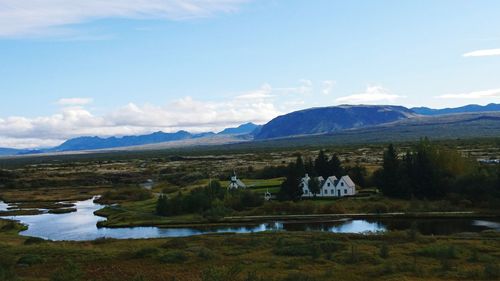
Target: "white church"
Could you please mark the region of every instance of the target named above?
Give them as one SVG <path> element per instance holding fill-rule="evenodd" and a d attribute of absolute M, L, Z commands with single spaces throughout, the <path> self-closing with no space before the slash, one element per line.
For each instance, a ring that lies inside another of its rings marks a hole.
<path fill-rule="evenodd" d="M 317 177 L 320 188 L 320 192 L 315 195 L 309 189 L 309 185 L 311 178 L 306 174 L 301 180 L 301 185 L 303 192 L 302 197 L 336 197 L 351 196 L 356 194 L 356 186 L 355 184 L 348 175 L 342 176 L 339 180 L 337 177 L 333 176 L 328 177 L 326 180 L 322 177 Z"/>

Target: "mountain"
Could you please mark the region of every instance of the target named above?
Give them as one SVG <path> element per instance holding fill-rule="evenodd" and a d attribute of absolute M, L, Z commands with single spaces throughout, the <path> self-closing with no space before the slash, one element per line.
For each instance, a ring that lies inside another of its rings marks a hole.
<path fill-rule="evenodd" d="M 250 122 L 241 125 L 235 128 L 227 128 L 217 134 L 221 135 L 234 134 L 232 135 L 241 134 L 249 134 L 251 133 L 260 127 L 262 126 L 258 125 Z"/>
<path fill-rule="evenodd" d="M 342 105 L 340 106 L 314 108 L 292 112 L 275 118 L 263 126 L 260 131 L 256 134 L 255 139 L 262 139 L 277 138 L 300 135 L 329 133 L 347 129 L 361 128 L 392 122 L 417 116 L 413 111 L 401 106 L 357 105 Z"/>
<path fill-rule="evenodd" d="M 473 104 L 455 108 L 434 109 L 426 107 L 417 107 L 411 108 L 415 113 L 423 115 L 440 115 L 449 114 L 462 113 L 481 112 L 500 111 L 500 104 L 491 103 L 484 106 Z"/>
<path fill-rule="evenodd" d="M 80 137 L 68 140 L 62 144 L 49 150 L 53 152 L 62 151 L 69 151 L 86 150 L 111 148 L 140 145 L 172 141 L 188 139 L 195 137 L 201 137 L 205 135 L 201 134 L 197 136 L 185 131 L 179 131 L 175 133 L 156 132 L 151 134 L 135 136 L 113 137 L 106 138 L 96 137 Z"/>
<path fill-rule="evenodd" d="M 18 149 L 8 148 L 0 148 L 0 156 L 7 155 L 13 155 L 18 153 L 22 151 L 23 150 Z"/>

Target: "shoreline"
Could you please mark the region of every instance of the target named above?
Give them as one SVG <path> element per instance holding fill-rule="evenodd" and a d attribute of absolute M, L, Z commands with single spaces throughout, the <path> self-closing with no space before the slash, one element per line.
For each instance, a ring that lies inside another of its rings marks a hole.
<path fill-rule="evenodd" d="M 117 228 L 140 227 L 178 228 L 193 227 L 207 227 L 243 225 L 251 225 L 281 221 L 289 223 L 317 223 L 356 219 L 474 219 L 489 219 L 500 218 L 500 214 L 486 213 L 478 213 L 471 211 L 465 211 L 463 212 L 432 212 L 406 213 L 402 212 L 390 213 L 362 213 L 340 214 L 325 214 L 303 215 L 277 215 L 255 216 L 229 216 L 215 222 L 201 221 L 194 221 L 182 223 L 177 222 L 173 223 L 156 223 L 152 222 L 136 223 L 111 223 L 107 220 L 96 223 L 98 228 Z M 95 214 L 102 217 L 107 218 L 104 214 Z"/>

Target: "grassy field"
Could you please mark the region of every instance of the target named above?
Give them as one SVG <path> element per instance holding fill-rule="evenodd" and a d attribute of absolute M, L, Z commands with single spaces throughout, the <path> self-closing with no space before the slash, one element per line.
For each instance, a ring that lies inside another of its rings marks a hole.
<path fill-rule="evenodd" d="M 464 236 L 429 237 L 410 232 L 395 232 L 382 235 L 345 235 L 313 232 L 203 235 L 185 238 L 138 240 L 100 240 L 85 242 L 53 242 L 17 236 L 20 226 L 6 221 L 0 221 L 0 260 L 2 280 L 17 280 L 36 281 L 55 280 L 136 281 L 141 280 L 220 281 L 239 280 L 243 281 L 258 280 L 290 281 L 353 280 L 498 280 L 500 276 L 500 235 L 493 232 Z"/>

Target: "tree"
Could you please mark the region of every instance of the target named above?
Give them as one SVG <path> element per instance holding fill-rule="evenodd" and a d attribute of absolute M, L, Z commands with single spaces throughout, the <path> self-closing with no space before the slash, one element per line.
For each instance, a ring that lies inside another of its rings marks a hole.
<path fill-rule="evenodd" d="M 328 162 L 328 172 L 329 170 L 328 176 L 333 175 L 339 178 L 344 175 L 345 175 L 345 171 L 343 167 L 342 166 L 341 162 L 337 155 L 338 154 L 334 154 Z"/>
<path fill-rule="evenodd" d="M 326 179 L 329 175 L 330 171 L 329 170 L 329 166 L 327 156 L 326 156 L 324 151 L 322 150 L 321 149 L 316 159 L 315 160 L 315 170 L 318 175 L 321 176 Z"/>
<path fill-rule="evenodd" d="M 168 198 L 166 195 L 162 194 L 161 193 L 157 201 L 156 208 L 156 214 L 162 216 L 166 216 L 170 215 L 169 205 L 168 202 Z"/>
<path fill-rule="evenodd" d="M 383 165 L 382 170 L 380 174 L 379 185 L 383 193 L 388 196 L 401 197 L 401 193 L 399 189 L 400 179 L 400 162 L 397 152 L 392 144 L 390 144 L 387 149 L 384 153 L 383 158 Z"/>
<path fill-rule="evenodd" d="M 301 183 L 301 179 L 304 175 L 305 170 L 302 158 L 298 155 L 296 162 L 288 165 L 287 173 L 285 181 L 281 184 L 280 190 L 277 197 L 281 200 L 296 200 L 300 199 L 303 193 Z"/>
<path fill-rule="evenodd" d="M 313 194 L 315 198 L 317 194 L 320 193 L 320 189 L 321 189 L 320 183 L 317 177 L 313 176 L 314 177 L 311 177 L 308 184 L 309 184 L 309 189 L 312 194 L 313 192 Z"/>
<path fill-rule="evenodd" d="M 359 163 L 358 163 L 353 167 L 349 168 L 347 173 L 354 182 L 358 185 L 362 187 L 366 187 L 366 183 L 367 171 L 365 167 L 359 165 Z"/>

